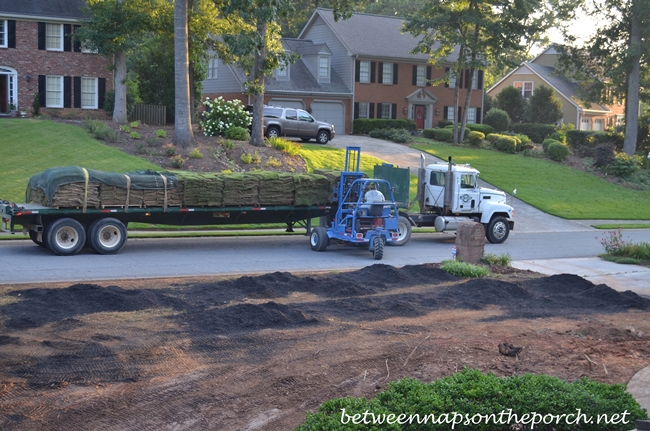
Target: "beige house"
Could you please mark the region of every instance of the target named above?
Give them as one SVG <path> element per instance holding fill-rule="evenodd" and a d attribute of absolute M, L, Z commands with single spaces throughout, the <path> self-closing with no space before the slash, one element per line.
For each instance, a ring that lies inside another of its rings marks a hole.
<path fill-rule="evenodd" d="M 575 125 L 576 129 L 602 131 L 607 127 L 615 126 L 624 120 L 624 106 L 619 104 L 603 105 L 591 103 L 589 108 L 579 100 L 577 84 L 562 76 L 554 76 L 554 67 L 560 55 L 553 47 L 549 47 L 531 61 L 523 63 L 491 87 L 486 93 L 494 97 L 506 87 L 511 86 L 521 90 L 523 96 L 527 98 L 534 94 L 535 89 L 542 85 L 552 88 L 562 102 L 563 123 L 570 123 Z"/>

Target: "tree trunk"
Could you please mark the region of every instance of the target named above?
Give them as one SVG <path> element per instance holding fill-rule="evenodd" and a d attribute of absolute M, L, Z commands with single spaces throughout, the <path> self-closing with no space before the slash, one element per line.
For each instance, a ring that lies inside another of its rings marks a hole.
<path fill-rule="evenodd" d="M 263 116 L 264 94 L 264 81 L 265 79 L 264 64 L 267 52 L 266 42 L 267 24 L 265 22 L 258 24 L 257 29 L 260 36 L 261 44 L 256 51 L 254 65 L 251 75 L 251 80 L 253 84 L 249 89 L 253 96 L 253 118 L 251 139 L 250 141 L 251 145 L 260 147 L 265 146 L 263 134 Z"/>
<path fill-rule="evenodd" d="M 625 136 L 624 145 L 624 152 L 630 156 L 635 154 L 637 141 L 639 112 L 640 70 L 641 36 L 641 17 L 636 14 L 632 13 L 630 17 L 631 21 L 630 44 L 629 48 L 633 53 L 630 59 L 632 67 L 628 77 L 628 84 L 626 100 L 626 108 L 625 112 L 626 116 Z"/>
<path fill-rule="evenodd" d="M 462 73 L 462 66 L 457 72 L 455 81 L 454 96 L 454 107 L 453 105 L 454 112 L 453 116 L 454 120 L 453 135 L 453 143 L 458 143 L 458 112 L 459 98 L 460 84 Z M 462 64 L 461 60 L 464 56 L 465 46 L 461 45 L 459 52 L 459 64 Z"/>
<path fill-rule="evenodd" d="M 175 124 L 173 142 L 177 147 L 186 148 L 194 144 L 194 142 L 190 112 L 190 101 L 188 39 L 187 10 L 187 4 L 188 0 L 176 0 L 174 7 L 174 47 L 175 69 Z"/>
<path fill-rule="evenodd" d="M 127 90 L 126 81 L 127 77 L 126 54 L 123 52 L 119 52 L 114 55 L 115 71 L 115 95 L 114 102 L 113 121 L 117 123 L 127 123 L 128 120 L 127 115 Z"/>
<path fill-rule="evenodd" d="M 465 130 L 467 122 L 470 102 L 473 89 L 473 76 L 475 69 L 473 65 L 469 70 L 469 82 L 466 83 L 467 87 L 468 87 L 464 106 L 459 137 L 459 142 L 457 143 L 462 143 L 464 138 Z M 475 62 L 476 55 L 472 53 L 472 62 Z"/>

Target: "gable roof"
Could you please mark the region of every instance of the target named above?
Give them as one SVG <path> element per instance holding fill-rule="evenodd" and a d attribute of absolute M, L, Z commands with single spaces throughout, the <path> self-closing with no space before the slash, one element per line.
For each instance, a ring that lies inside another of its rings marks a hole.
<path fill-rule="evenodd" d="M 349 19 L 336 22 L 332 9 L 317 8 L 297 38 L 303 37 L 311 26 L 315 24 L 320 17 L 346 48 L 350 55 L 356 55 L 366 57 L 391 58 L 396 59 L 426 61 L 430 58 L 428 54 L 411 54 L 421 37 L 415 38 L 409 33 L 401 33 L 403 19 L 398 17 L 359 13 L 353 13 Z M 448 57 L 446 61 L 457 61 L 459 51 L 455 50 L 453 54 Z"/>
<path fill-rule="evenodd" d="M 36 19 L 57 19 L 65 21 L 77 21 L 87 18 L 81 8 L 86 5 L 84 0 L 0 0 L 0 15 L 11 18 Z"/>

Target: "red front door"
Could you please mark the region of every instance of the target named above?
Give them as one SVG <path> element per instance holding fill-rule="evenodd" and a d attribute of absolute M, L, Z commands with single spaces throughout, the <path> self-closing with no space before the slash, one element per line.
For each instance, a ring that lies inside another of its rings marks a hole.
<path fill-rule="evenodd" d="M 425 107 L 422 105 L 416 105 L 415 108 L 415 116 L 414 121 L 415 119 L 417 129 L 424 129 L 425 115 Z"/>

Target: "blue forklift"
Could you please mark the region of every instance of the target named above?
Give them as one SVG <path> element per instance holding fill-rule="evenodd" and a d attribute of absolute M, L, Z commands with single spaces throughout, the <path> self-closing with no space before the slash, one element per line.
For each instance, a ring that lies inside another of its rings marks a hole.
<path fill-rule="evenodd" d="M 345 169 L 341 174 L 338 185 L 333 191 L 333 200 L 338 203 L 337 211 L 332 219 L 313 229 L 310 236 L 310 244 L 313 251 L 325 251 L 329 244 L 367 245 L 375 260 L 381 260 L 383 256 L 384 245 L 398 240 L 399 235 L 398 226 L 398 211 L 390 182 L 382 179 L 375 179 L 365 178 L 365 174 L 360 169 L 360 147 L 346 147 Z"/>

